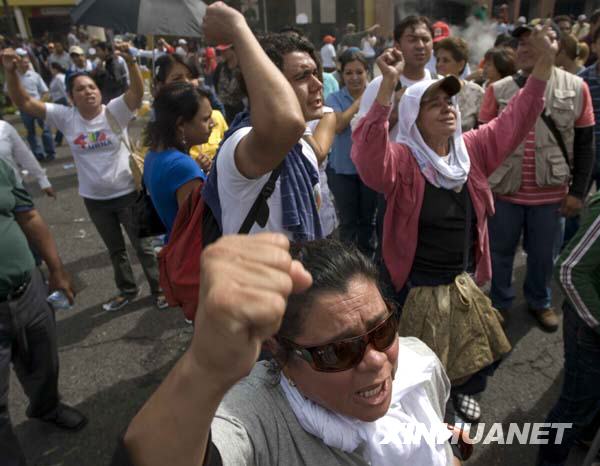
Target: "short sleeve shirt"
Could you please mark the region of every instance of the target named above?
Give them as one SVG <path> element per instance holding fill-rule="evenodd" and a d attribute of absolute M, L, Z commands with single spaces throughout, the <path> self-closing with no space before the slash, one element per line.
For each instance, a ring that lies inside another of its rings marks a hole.
<path fill-rule="evenodd" d="M 342 133 L 336 134 L 328 161 L 329 166 L 338 174 L 349 175 L 354 175 L 358 173 L 350 157 L 352 145 L 352 132 L 349 124 Z M 339 91 L 330 95 L 326 100 L 326 105 L 330 107 L 337 113 L 341 113 L 347 110 L 353 104 L 354 100 L 345 86 Z"/>
<path fill-rule="evenodd" d="M 256 179 L 249 179 L 240 173 L 235 162 L 235 150 L 242 139 L 251 131 L 251 127 L 246 127 L 238 130 L 225 141 L 219 150 L 217 158 L 218 183 L 218 190 L 222 213 L 222 222 L 223 234 L 236 234 L 239 230 L 251 207 L 271 175 L 271 171 Z M 273 193 L 267 201 L 270 211 L 268 222 L 263 229 L 255 223 L 250 231 L 252 234 L 266 231 L 284 233 L 292 240 L 292 233 L 283 228 L 282 200 L 281 196 L 280 177 L 277 181 Z M 318 164 L 316 156 L 310 145 L 301 138 L 302 152 L 318 173 Z M 320 183 L 312 187 L 316 203 L 320 206 Z"/>
<path fill-rule="evenodd" d="M 153 203 L 160 217 L 167 229 L 167 235 L 169 235 L 173 226 L 178 211 L 177 190 L 190 181 L 196 179 L 206 180 L 206 175 L 190 156 L 175 149 L 170 149 L 159 152 L 148 152 L 144 165 L 144 183 L 150 194 Z"/>
<path fill-rule="evenodd" d="M 114 99 L 104 106 L 100 114 L 91 120 L 84 119 L 76 108 L 50 103 L 46 103 L 46 118 L 48 123 L 62 132 L 71 149 L 77 170 L 79 183 L 79 193 L 82 197 L 97 200 L 104 200 L 116 198 L 131 193 L 136 189 L 129 164 L 130 154 L 125 144 L 121 142 L 120 131 L 124 139 L 128 140 L 127 125 L 134 115 L 125 102 L 124 97 L 120 96 Z"/>
<path fill-rule="evenodd" d="M 30 210 L 34 208 L 32 199 L 21 183 L 17 181 L 12 168 L 4 161 L 0 159 L 0 287 L 0 296 L 5 296 L 24 282 L 28 275 L 35 266 L 35 262 L 29 247 L 27 239 L 15 218 L 16 213 Z"/>

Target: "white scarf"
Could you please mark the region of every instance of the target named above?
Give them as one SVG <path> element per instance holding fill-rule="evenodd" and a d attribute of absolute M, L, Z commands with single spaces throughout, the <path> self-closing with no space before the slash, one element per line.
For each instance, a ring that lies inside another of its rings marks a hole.
<path fill-rule="evenodd" d="M 338 414 L 328 410 L 301 395 L 299 391 L 282 375 L 280 383 L 288 401 L 301 426 L 308 432 L 323 440 L 326 445 L 348 452 L 354 452 L 360 445 L 365 445 L 363 456 L 373 466 L 395 466 L 402 464 L 437 466 L 448 466 L 453 459 L 448 457 L 445 442 L 451 435 L 434 409 L 422 384 L 431 379 L 433 370 L 439 362 L 433 357 L 424 357 L 405 347 L 401 347 L 399 352 L 397 378 L 393 383 L 391 405 L 385 416 L 373 422 L 366 422 Z M 401 429 L 401 424 L 410 428 L 420 423 L 427 432 L 435 432 L 432 428 L 439 429 L 436 438 L 427 439 L 425 435 L 419 439 L 420 443 L 413 442 L 411 433 Z M 446 392 L 445 401 L 449 398 Z"/>
<path fill-rule="evenodd" d="M 403 144 L 409 147 L 420 168 L 421 173 L 430 183 L 439 188 L 459 190 L 467 180 L 470 169 L 470 159 L 462 137 L 460 112 L 456 103 L 456 97 L 453 98 L 457 112 L 456 130 L 451 140 L 449 157 L 443 159 L 425 143 L 416 124 L 420 108 L 421 99 L 425 92 L 436 80 L 424 79 L 408 86 L 402 97 L 398 106 L 398 122 L 390 132 L 390 140 Z M 356 127 L 360 119 L 366 115 L 375 101 L 381 82 L 381 78 L 376 78 L 370 84 L 361 98 L 361 103 L 359 111 L 352 121 L 352 130 Z"/>
<path fill-rule="evenodd" d="M 458 190 L 466 183 L 470 168 L 470 159 L 462 137 L 460 112 L 456 103 L 456 96 L 453 98 L 457 112 L 456 128 L 453 136 L 450 140 L 450 151 L 447 161 L 443 159 L 425 143 L 415 121 L 419 115 L 421 99 L 429 87 L 433 84 L 436 80 L 424 80 L 409 87 L 403 95 L 400 101 L 398 119 L 398 142 L 408 146 L 417 162 L 423 175 L 430 183 L 439 188 Z"/>

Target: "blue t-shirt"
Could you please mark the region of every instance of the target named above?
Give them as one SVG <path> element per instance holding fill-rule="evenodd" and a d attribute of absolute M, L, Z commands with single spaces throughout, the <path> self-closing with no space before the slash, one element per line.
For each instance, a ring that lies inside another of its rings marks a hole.
<path fill-rule="evenodd" d="M 170 149 L 160 152 L 148 151 L 144 164 L 144 182 L 157 212 L 167 229 L 167 242 L 178 211 L 178 206 L 176 193 L 179 188 L 188 182 L 195 179 L 206 180 L 206 175 L 198 165 L 190 156 L 175 149 Z"/>
<path fill-rule="evenodd" d="M 352 131 L 350 125 L 341 133 L 336 135 L 328 160 L 328 166 L 338 174 L 349 175 L 356 175 L 357 171 L 351 159 L 352 137 Z M 326 100 L 326 105 L 332 108 L 337 114 L 345 111 L 353 104 L 354 100 L 345 86 L 340 90 L 330 95 Z"/>

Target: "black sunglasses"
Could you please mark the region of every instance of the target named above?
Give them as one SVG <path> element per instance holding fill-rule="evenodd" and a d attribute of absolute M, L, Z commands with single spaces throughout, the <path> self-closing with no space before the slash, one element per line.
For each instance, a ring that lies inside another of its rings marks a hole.
<path fill-rule="evenodd" d="M 281 344 L 293 350 L 295 355 L 308 362 L 313 369 L 320 372 L 341 372 L 357 366 L 363 358 L 368 344 L 372 344 L 377 351 L 385 351 L 396 341 L 399 320 L 395 310 L 388 304 L 389 315 L 378 325 L 363 335 L 340 340 L 323 345 L 310 347 L 303 347 L 283 337 L 278 338 Z"/>

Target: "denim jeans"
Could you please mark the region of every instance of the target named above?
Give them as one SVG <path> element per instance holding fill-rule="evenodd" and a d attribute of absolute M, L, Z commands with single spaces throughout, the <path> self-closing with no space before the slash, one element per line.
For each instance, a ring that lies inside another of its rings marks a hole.
<path fill-rule="evenodd" d="M 129 296 L 135 295 L 138 289 L 126 249 L 126 245 L 121 226 L 123 226 L 135 250 L 151 289 L 152 295 L 160 294 L 158 262 L 152 244 L 152 238 L 138 238 L 133 223 L 132 209 L 138 194 L 134 192 L 123 196 L 107 200 L 95 200 L 84 198 L 84 203 L 90 217 L 108 250 L 112 264 L 116 284 L 121 294 Z"/>
<path fill-rule="evenodd" d="M 361 252 L 372 258 L 375 251 L 374 245 L 375 239 L 375 219 L 377 203 L 377 193 L 369 188 L 363 183 L 358 175 L 341 175 L 328 167 L 327 172 L 329 187 L 333 195 L 339 218 L 339 235 L 342 242 L 356 245 Z"/>
<path fill-rule="evenodd" d="M 492 283 L 490 297 L 494 306 L 498 309 L 509 309 L 515 297 L 515 292 L 512 281 L 514 258 L 522 232 L 524 249 L 527 254 L 527 268 L 524 286 L 524 295 L 530 307 L 536 309 L 545 309 L 551 307 L 551 283 L 554 259 L 557 249 L 555 245 L 561 225 L 561 217 L 558 211 L 560 206 L 558 203 L 538 206 L 524 206 L 495 199 L 496 212 L 494 216 L 489 218 L 489 231 L 492 262 Z"/>
<path fill-rule="evenodd" d="M 36 158 L 41 161 L 45 158 L 52 159 L 55 155 L 55 151 L 54 144 L 51 132 L 47 124 L 41 119 L 37 118 L 25 113 L 21 113 L 21 119 L 27 131 L 27 139 L 31 149 Z M 36 122 L 43 131 L 42 136 L 43 150 L 39 143 L 36 133 Z"/>
<path fill-rule="evenodd" d="M 551 429 L 548 444 L 540 447 L 538 462 L 539 466 L 561 466 L 565 464 L 574 441 L 578 439 L 586 428 L 600 412 L 600 335 L 590 328 L 577 313 L 568 301 L 563 304 L 564 318 L 563 334 L 565 357 L 563 386 L 558 400 L 550 412 L 545 422 L 550 423 L 573 423 L 572 429 L 566 429 L 561 443 L 555 446 L 556 430 Z"/>

